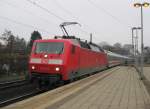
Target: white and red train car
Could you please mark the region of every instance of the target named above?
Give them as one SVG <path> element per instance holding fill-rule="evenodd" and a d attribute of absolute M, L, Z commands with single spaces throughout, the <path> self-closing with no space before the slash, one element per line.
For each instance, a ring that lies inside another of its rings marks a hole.
<path fill-rule="evenodd" d="M 131 63 L 133 61 L 132 58 L 130 58 L 126 56 L 122 55 L 109 51 L 105 50 L 105 52 L 107 55 L 108 59 L 109 67 L 117 66 L 118 65 Z"/>

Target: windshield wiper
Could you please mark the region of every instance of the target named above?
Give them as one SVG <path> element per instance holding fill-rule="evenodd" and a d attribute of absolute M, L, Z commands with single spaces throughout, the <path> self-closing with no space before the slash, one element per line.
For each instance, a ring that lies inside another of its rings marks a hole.
<path fill-rule="evenodd" d="M 60 55 L 63 51 L 63 49 L 62 47 L 58 54 Z"/>

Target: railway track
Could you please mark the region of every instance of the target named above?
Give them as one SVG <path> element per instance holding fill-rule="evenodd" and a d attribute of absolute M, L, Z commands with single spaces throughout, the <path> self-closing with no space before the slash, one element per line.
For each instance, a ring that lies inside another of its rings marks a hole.
<path fill-rule="evenodd" d="M 6 82 L 0 83 L 0 90 L 4 90 L 5 89 L 14 87 L 18 87 L 22 85 L 27 84 L 29 82 L 26 80 L 15 80 L 17 81 Z"/>
<path fill-rule="evenodd" d="M 24 98 L 31 97 L 29 96 L 35 95 L 40 92 L 40 91 L 35 88 L 35 86 L 33 86 L 28 82 L 30 81 L 24 80 L 16 80 L 18 81 L 14 81 L 8 82 L 0 83 L 0 107 L 5 106 L 9 104 L 13 103 L 19 100 L 22 100 Z"/>
<path fill-rule="evenodd" d="M 40 89 L 36 86 L 38 85 L 32 84 L 29 83 L 31 82 L 24 80 L 23 81 L 19 80 L 21 81 L 17 81 L 2 83 L 0 83 L 0 107 L 3 107 L 16 102 L 23 100 L 27 98 L 32 97 L 38 94 L 45 92 L 49 90 L 51 90 L 57 87 L 59 86 L 57 86 L 48 88 L 44 89 L 46 88 Z"/>
<path fill-rule="evenodd" d="M 23 85 L 19 84 L 18 86 L 18 83 L 15 87 L 15 85 L 3 88 L 3 90 L 0 90 L 0 107 L 3 107 L 16 102 L 23 100 L 27 98 L 32 97 L 36 95 L 47 91 L 48 89 L 46 90 L 45 88 L 44 90 L 42 89 L 37 88 L 37 86 L 32 84 L 27 83 L 25 84 L 21 84 Z"/>
<path fill-rule="evenodd" d="M 0 107 L 3 107 L 12 103 L 23 100 L 26 98 L 28 98 L 34 96 L 38 94 L 43 93 L 43 91 L 39 90 L 37 90 L 35 91 L 21 95 L 17 96 L 13 98 L 7 99 L 3 101 L 0 101 Z"/>
<path fill-rule="evenodd" d="M 34 96 L 45 92 L 56 88 L 60 86 L 54 86 L 49 88 L 45 88 L 39 89 L 36 85 L 30 84 L 23 84 L 26 86 L 17 85 L 21 87 L 14 86 L 14 87 L 5 88 L 5 91 L 0 90 L 0 107 L 3 107 L 19 101 L 23 100 L 27 98 L 33 97 Z"/>

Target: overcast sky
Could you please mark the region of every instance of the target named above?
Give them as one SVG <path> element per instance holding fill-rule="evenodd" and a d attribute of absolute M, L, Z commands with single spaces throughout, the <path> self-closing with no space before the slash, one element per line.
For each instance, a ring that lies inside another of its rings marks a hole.
<path fill-rule="evenodd" d="M 43 38 L 52 38 L 56 35 L 62 35 L 62 31 L 59 27 L 59 24 L 65 21 L 74 21 L 78 22 L 82 25 L 81 27 L 77 25 L 66 27 L 71 35 L 75 35 L 80 38 L 89 40 L 89 33 L 93 33 L 93 42 L 98 43 L 104 41 L 108 42 L 109 44 L 113 44 L 119 42 L 123 44 L 127 43 L 131 43 L 131 27 L 136 26 L 140 26 L 140 9 L 133 7 L 133 3 L 138 2 L 145 2 L 142 0 L 30 0 L 37 4 L 33 4 L 26 0 L 0 0 L 0 34 L 4 33 L 4 29 L 10 29 L 14 34 L 29 40 L 31 34 L 34 30 L 38 30 L 42 35 Z M 149 31 L 150 25 L 150 8 L 144 8 L 144 44 L 150 46 L 150 29 Z M 46 9 L 45 11 L 36 5 L 43 7 L 42 8 Z M 147 0 L 148 3 L 150 0 Z"/>

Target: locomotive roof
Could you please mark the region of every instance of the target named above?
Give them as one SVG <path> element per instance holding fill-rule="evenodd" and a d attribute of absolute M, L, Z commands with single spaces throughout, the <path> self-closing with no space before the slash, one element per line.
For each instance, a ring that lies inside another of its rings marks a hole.
<path fill-rule="evenodd" d="M 58 38 L 54 39 L 45 39 L 35 40 L 35 42 L 68 42 L 77 46 L 79 46 L 83 48 L 89 49 L 93 51 L 100 52 L 104 52 L 102 48 L 99 46 L 93 43 L 89 43 L 86 41 L 81 41 L 80 39 L 74 38 L 75 39 L 71 38 L 70 39 L 64 38 L 66 39 L 62 38 L 56 39 Z"/>
<path fill-rule="evenodd" d="M 78 41 L 75 39 L 42 39 L 34 41 L 37 42 L 68 42 L 78 46 L 80 45 Z"/>

